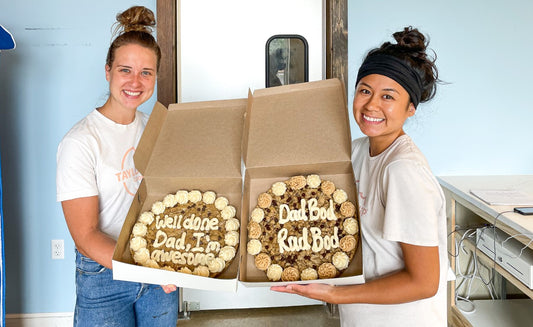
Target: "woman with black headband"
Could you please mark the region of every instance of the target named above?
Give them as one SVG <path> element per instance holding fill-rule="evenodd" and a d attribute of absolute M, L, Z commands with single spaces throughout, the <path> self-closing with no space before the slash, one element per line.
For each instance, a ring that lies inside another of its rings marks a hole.
<path fill-rule="evenodd" d="M 358 195 L 363 246 L 363 266 L 366 283 L 358 285 L 334 286 L 319 284 L 273 287 L 273 290 L 297 294 L 339 305 L 342 326 L 447 326 L 446 288 L 447 266 L 445 197 L 424 156 L 403 129 L 404 122 L 414 114 L 420 103 L 430 100 L 435 94 L 438 77 L 434 61 L 426 53 L 427 42 L 424 36 L 416 29 L 410 27 L 393 34 L 397 44 L 387 43 L 369 52 L 358 72 L 353 108 L 355 120 L 365 137 L 354 140 L 352 146 L 352 159 Z"/>

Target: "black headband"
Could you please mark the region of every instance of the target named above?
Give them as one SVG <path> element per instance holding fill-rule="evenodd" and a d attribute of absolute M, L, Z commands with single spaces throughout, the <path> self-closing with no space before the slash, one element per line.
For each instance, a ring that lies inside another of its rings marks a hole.
<path fill-rule="evenodd" d="M 361 78 L 371 74 L 377 74 L 386 76 L 398 82 L 408 93 L 412 102 L 416 108 L 420 101 L 423 89 L 422 79 L 418 73 L 404 61 L 394 56 L 382 54 L 376 54 L 367 57 L 359 69 L 356 82 L 356 86 L 358 84 Z"/>

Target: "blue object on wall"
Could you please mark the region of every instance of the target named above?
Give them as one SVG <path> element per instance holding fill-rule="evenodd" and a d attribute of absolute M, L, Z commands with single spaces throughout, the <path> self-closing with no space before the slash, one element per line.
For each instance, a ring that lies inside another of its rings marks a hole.
<path fill-rule="evenodd" d="M 1 254 L 0 261 L 1 259 L 0 266 L 0 320 L 0 326 L 5 326 L 5 282 L 4 249 L 3 242 L 4 238 L 3 225 L 2 194 L 2 190 L 1 167 L 1 159 L 0 161 L 0 256 Z"/>
<path fill-rule="evenodd" d="M 1 160 L 0 163 L 0 326 L 5 326 L 5 281 L 4 238 L 3 221 L 2 190 L 1 167 Z M 0 24 L 0 50 L 5 50 L 14 49 L 16 45 L 13 36 Z"/>
<path fill-rule="evenodd" d="M 17 46 L 14 39 L 10 32 L 1 25 L 0 26 L 0 50 L 6 50 L 13 49 Z"/>

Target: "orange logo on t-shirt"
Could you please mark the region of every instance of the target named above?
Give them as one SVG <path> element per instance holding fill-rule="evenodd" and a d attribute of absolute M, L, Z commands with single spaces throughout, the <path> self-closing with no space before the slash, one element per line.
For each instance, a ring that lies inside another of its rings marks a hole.
<path fill-rule="evenodd" d="M 367 197 L 361 192 L 358 192 L 359 200 L 359 210 L 360 216 L 363 216 L 367 214 L 366 201 Z M 358 190 L 359 188 L 360 180 L 356 180 L 356 186 Z"/>
<path fill-rule="evenodd" d="M 140 182 L 143 177 L 135 167 L 130 165 L 133 161 L 133 155 L 135 151 L 135 147 L 131 147 L 133 148 L 128 149 L 124 155 L 121 164 L 121 171 L 115 174 L 117 177 L 117 181 L 123 183 L 125 189 L 127 193 L 133 196 L 136 192 Z"/>

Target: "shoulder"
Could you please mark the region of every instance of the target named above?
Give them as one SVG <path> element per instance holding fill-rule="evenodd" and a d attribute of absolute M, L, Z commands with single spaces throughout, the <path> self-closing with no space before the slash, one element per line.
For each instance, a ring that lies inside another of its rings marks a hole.
<path fill-rule="evenodd" d="M 58 146 L 58 150 L 65 148 L 69 148 L 70 150 L 74 150 L 83 151 L 83 149 L 87 149 L 90 145 L 96 141 L 97 137 L 97 133 L 95 133 L 95 129 L 97 125 L 97 118 L 95 115 L 96 110 L 95 110 L 76 123 L 65 135 Z"/>
<path fill-rule="evenodd" d="M 403 135 L 394 142 L 387 150 L 385 154 L 386 160 L 388 163 L 388 165 L 392 164 L 396 162 L 411 163 L 415 165 L 419 165 L 427 167 L 429 170 L 429 165 L 426 158 L 410 137 L 407 135 Z"/>
<path fill-rule="evenodd" d="M 144 112 L 137 110 L 136 114 L 138 118 L 142 124 L 144 126 L 145 126 L 148 120 L 150 115 Z"/>
<path fill-rule="evenodd" d="M 64 136 L 63 140 L 67 139 L 71 140 L 72 139 L 82 139 L 87 136 L 91 134 L 92 129 L 96 123 L 96 119 L 95 114 L 96 110 L 94 110 L 86 116 L 75 124 Z"/>
<path fill-rule="evenodd" d="M 368 137 L 362 137 L 360 138 L 354 139 L 352 142 L 352 157 L 355 157 L 359 155 L 362 151 L 366 151 L 367 154 L 369 145 Z"/>
<path fill-rule="evenodd" d="M 396 141 L 387 152 L 387 155 L 385 167 L 385 173 L 389 176 L 404 176 L 400 179 L 422 182 L 432 184 L 436 184 L 436 179 L 431 171 L 428 161 L 420 150 L 409 136 L 405 135 Z"/>

